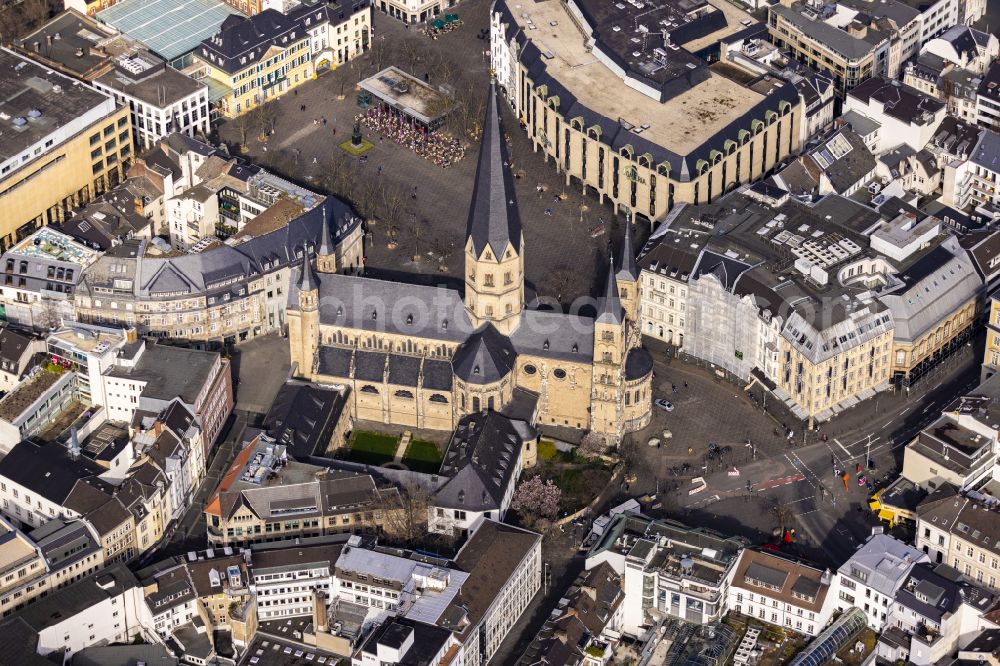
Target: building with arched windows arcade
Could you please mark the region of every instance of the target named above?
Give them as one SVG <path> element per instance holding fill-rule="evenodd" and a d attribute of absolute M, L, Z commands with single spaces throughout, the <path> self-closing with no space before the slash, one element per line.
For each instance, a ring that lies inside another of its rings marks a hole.
<path fill-rule="evenodd" d="M 801 100 L 794 85 L 773 75 L 753 75 L 728 63 L 708 61 L 718 58 L 719 42 L 754 28 L 752 17 L 730 3 L 701 0 L 664 0 L 608 3 L 600 0 L 548 1 L 523 5 L 497 0 L 491 16 L 491 63 L 503 91 L 536 149 L 552 159 L 568 185 L 610 200 L 620 212 L 659 220 L 678 203 L 709 203 L 724 193 L 761 178 L 800 147 Z"/>

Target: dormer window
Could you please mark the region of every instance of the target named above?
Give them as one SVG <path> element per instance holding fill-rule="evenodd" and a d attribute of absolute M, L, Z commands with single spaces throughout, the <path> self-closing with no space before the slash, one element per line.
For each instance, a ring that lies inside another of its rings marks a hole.
<path fill-rule="evenodd" d="M 377 310 L 373 310 L 372 315 L 372 319 L 373 321 L 377 320 Z"/>
<path fill-rule="evenodd" d="M 478 365 L 474 367 L 473 372 L 474 375 L 480 375 L 480 368 Z"/>
<path fill-rule="evenodd" d="M 548 350 L 550 346 L 550 344 L 548 339 L 546 339 L 543 343 L 543 350 Z"/>
<path fill-rule="evenodd" d="M 406 320 L 407 325 L 413 325 L 413 316 L 412 314 L 408 314 Z"/>

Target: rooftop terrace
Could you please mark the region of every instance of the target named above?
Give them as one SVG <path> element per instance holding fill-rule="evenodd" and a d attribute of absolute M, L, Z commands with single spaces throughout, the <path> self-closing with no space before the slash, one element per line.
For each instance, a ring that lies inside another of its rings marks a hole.
<path fill-rule="evenodd" d="M 30 257 L 69 263 L 84 267 L 88 265 L 98 257 L 99 253 L 81 244 L 74 241 L 64 234 L 47 227 L 42 227 L 38 231 L 19 243 L 15 247 L 8 251 L 7 255 Z"/>

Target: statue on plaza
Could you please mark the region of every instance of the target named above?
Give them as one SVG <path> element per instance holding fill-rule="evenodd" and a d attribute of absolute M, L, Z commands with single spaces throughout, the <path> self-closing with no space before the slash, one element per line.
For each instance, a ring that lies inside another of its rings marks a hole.
<path fill-rule="evenodd" d="M 357 146 L 361 146 L 363 139 L 362 132 L 360 122 L 360 120 L 356 120 L 353 128 L 352 135 L 352 145 Z"/>

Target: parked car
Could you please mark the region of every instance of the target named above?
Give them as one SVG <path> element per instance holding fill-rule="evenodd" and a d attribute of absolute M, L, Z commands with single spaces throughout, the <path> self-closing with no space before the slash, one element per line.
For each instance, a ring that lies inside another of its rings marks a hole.
<path fill-rule="evenodd" d="M 674 411 L 674 407 L 672 403 L 664 399 L 654 399 L 654 404 L 665 411 L 670 412 Z"/>

